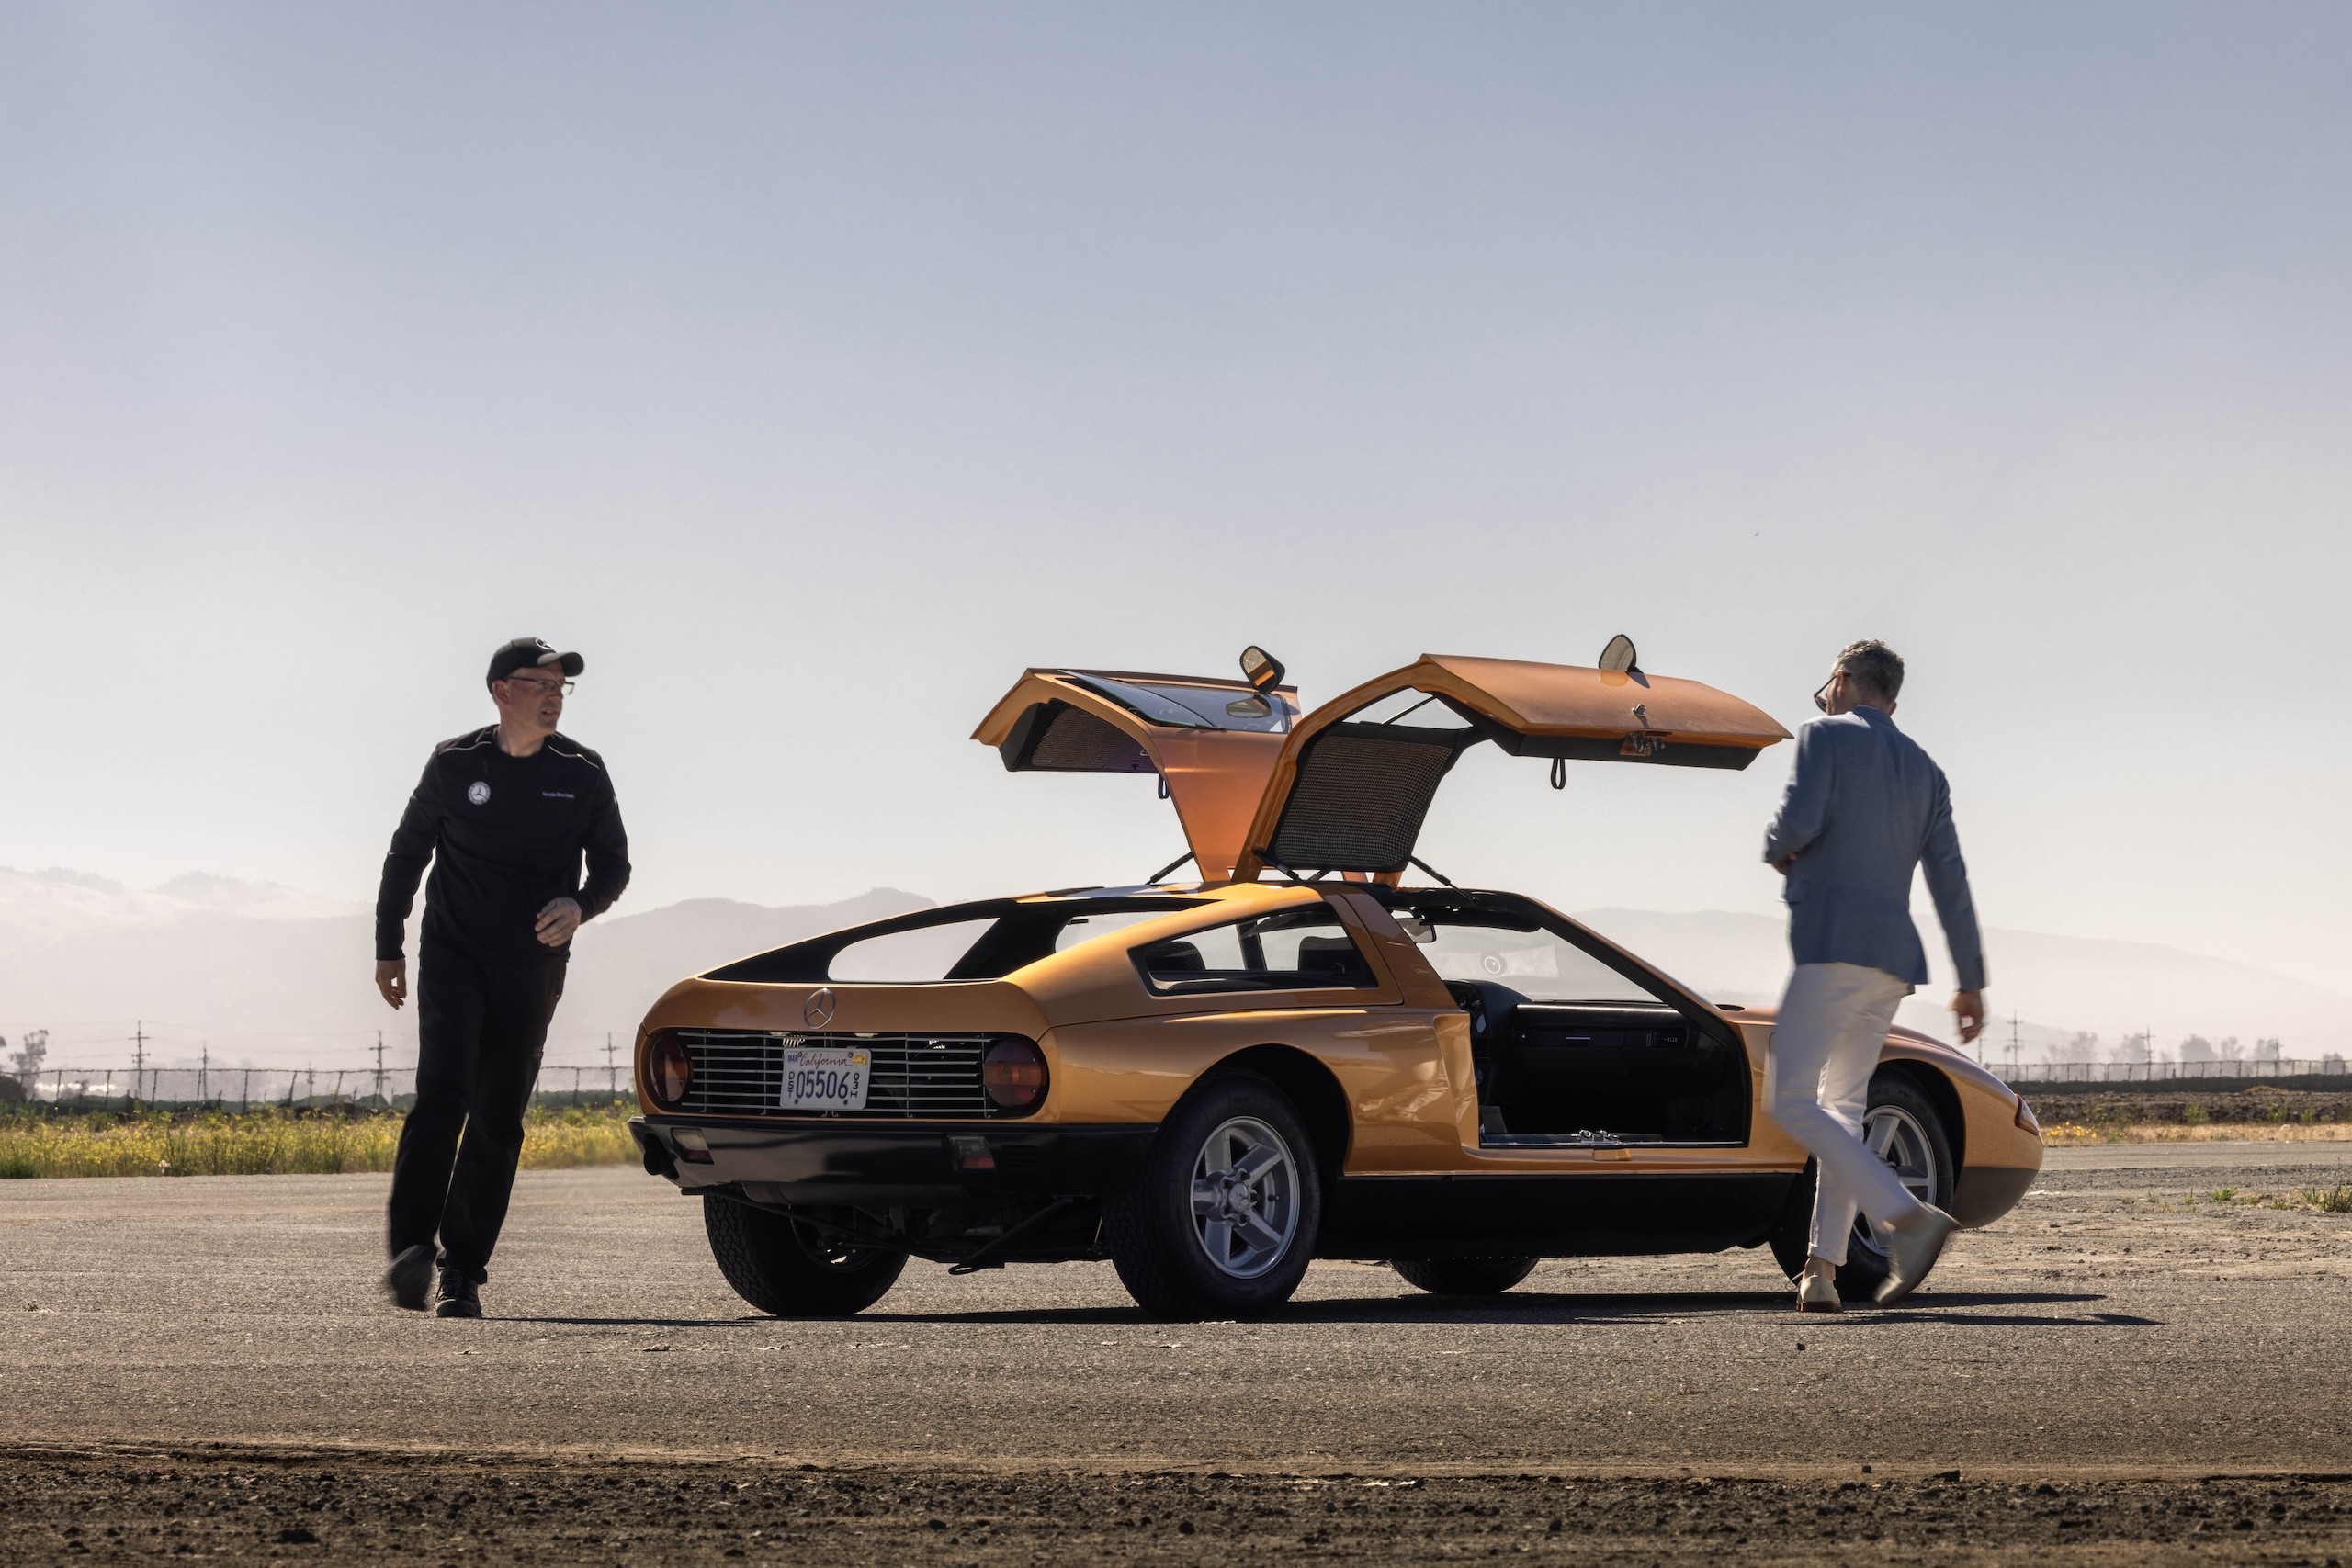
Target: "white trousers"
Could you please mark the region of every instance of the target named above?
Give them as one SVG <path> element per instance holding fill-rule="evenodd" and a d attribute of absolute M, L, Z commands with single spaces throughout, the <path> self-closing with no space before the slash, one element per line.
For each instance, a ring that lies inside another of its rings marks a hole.
<path fill-rule="evenodd" d="M 1858 1209 L 1879 1226 L 1903 1222 L 1923 1207 L 1886 1162 L 1868 1148 L 1861 1136 L 1868 1090 L 1894 1012 L 1911 987 L 1885 971 L 1861 965 L 1830 963 L 1796 965 L 1785 992 L 1772 1037 L 1768 1064 L 1768 1094 L 1772 1118 L 1815 1158 L 1817 1178 L 1810 1238 L 1811 1255 L 1842 1265 Z"/>

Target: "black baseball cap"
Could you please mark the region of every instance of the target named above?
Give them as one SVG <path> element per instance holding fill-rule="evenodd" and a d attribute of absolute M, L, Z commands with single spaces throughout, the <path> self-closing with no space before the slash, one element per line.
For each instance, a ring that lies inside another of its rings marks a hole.
<path fill-rule="evenodd" d="M 579 653 L 559 651 L 542 639 L 536 637 L 517 637 L 503 645 L 492 655 L 485 684 L 493 683 L 521 670 L 537 667 L 559 667 L 566 677 L 576 677 L 583 671 L 584 660 Z"/>

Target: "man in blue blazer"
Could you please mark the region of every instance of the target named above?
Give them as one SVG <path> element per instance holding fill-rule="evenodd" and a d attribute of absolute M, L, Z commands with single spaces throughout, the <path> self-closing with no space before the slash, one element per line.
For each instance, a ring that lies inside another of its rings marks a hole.
<path fill-rule="evenodd" d="M 1922 866 L 1957 970 L 1959 989 L 1952 1003 L 1962 1042 L 1974 1040 L 1983 1028 L 1984 972 L 1978 931 L 1943 773 L 1892 720 L 1905 665 L 1885 644 L 1871 639 L 1844 648 L 1814 703 L 1827 716 L 1799 728 L 1792 777 L 1767 836 L 1764 858 L 1785 876 L 1794 964 L 1770 1047 L 1769 1097 L 1773 1118 L 1815 1157 L 1817 1177 L 1809 1258 L 1797 1284 L 1800 1311 L 1838 1311 L 1836 1281 L 1859 1206 L 1886 1239 L 1892 1266 L 1875 1298 L 1883 1305 L 1902 1299 L 1926 1277 L 1957 1223 L 1913 1195 L 1860 1138 L 1869 1086 L 1896 1007 L 1928 975 L 1924 947 L 1908 914 L 1914 870 Z"/>

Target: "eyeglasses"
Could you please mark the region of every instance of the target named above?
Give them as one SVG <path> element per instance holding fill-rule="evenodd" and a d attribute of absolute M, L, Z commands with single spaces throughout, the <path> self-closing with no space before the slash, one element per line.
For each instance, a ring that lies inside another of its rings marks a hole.
<path fill-rule="evenodd" d="M 572 680 L 551 681 L 530 677 L 511 675 L 504 678 L 507 684 L 532 689 L 542 694 L 552 692 L 569 694 L 575 689 L 575 683 Z"/>
<path fill-rule="evenodd" d="M 1826 714 L 1828 712 L 1826 699 L 1829 690 L 1846 673 L 1842 669 L 1833 672 L 1832 676 L 1819 688 L 1814 695 L 1812 701 L 1816 709 Z"/>

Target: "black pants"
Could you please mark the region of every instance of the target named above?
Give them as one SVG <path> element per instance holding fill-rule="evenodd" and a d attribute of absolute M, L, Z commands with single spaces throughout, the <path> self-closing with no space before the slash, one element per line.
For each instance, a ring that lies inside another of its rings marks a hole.
<path fill-rule="evenodd" d="M 481 1282 L 503 1223 L 524 1139 L 524 1118 L 537 1076 L 548 1026 L 562 991 L 567 965 L 562 961 L 484 961 L 460 949 L 429 943 L 421 949 L 417 992 L 420 1041 L 416 1102 L 406 1117 L 396 1154 L 389 1210 L 389 1245 L 393 1256 L 414 1245 L 441 1242 L 440 1264 Z"/>

